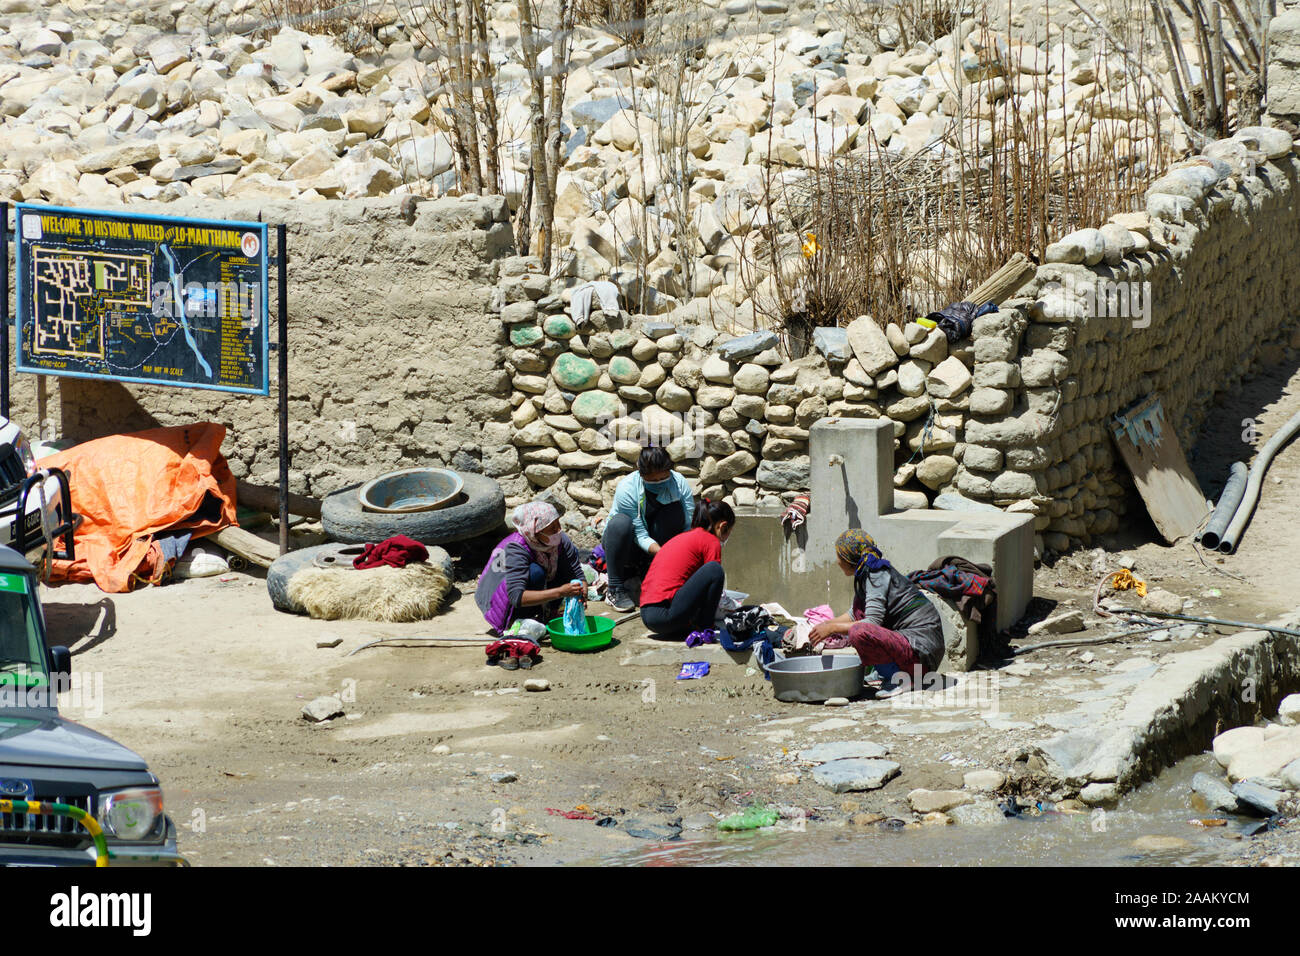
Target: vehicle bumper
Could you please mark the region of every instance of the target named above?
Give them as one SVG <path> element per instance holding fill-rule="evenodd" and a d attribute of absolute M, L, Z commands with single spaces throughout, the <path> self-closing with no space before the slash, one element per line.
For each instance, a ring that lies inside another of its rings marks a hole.
<path fill-rule="evenodd" d="M 93 844 L 79 849 L 0 844 L 0 866 L 22 866 L 95 867 L 96 853 Z M 163 843 L 133 845 L 109 841 L 109 866 L 190 866 L 189 862 L 178 851 L 174 826 L 169 818 L 166 837 Z"/>

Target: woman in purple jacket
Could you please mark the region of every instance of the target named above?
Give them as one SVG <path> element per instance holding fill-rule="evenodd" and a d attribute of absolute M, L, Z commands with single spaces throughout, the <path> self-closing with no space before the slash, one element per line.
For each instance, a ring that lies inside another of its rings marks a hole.
<path fill-rule="evenodd" d="M 578 597 L 586 601 L 586 589 L 585 580 L 577 550 L 570 538 L 560 530 L 559 516 L 554 506 L 541 502 L 533 502 L 517 507 L 511 518 L 516 530 L 497 545 L 477 585 L 475 599 L 488 624 L 497 634 L 501 634 L 518 618 L 534 618 L 543 622 L 560 614 L 559 610 L 549 606 L 567 597 Z"/>

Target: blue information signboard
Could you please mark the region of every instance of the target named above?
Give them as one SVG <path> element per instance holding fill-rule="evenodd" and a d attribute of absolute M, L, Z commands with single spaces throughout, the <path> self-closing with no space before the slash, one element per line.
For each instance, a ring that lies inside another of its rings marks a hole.
<path fill-rule="evenodd" d="M 20 203 L 16 206 L 17 278 L 17 371 L 198 388 L 269 395 L 267 292 L 267 228 L 265 224 L 85 210 Z"/>

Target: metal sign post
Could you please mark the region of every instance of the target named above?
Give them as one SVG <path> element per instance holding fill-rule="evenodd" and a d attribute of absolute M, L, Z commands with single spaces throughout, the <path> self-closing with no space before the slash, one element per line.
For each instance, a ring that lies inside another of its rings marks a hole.
<path fill-rule="evenodd" d="M 277 359 L 278 381 L 279 469 L 279 499 L 278 503 L 279 519 L 279 544 L 281 556 L 288 552 L 288 492 L 290 456 L 288 434 L 288 375 L 287 242 L 287 229 L 283 223 L 276 226 L 277 236 L 277 302 L 278 348 Z"/>
<path fill-rule="evenodd" d="M 0 337 L 0 415 L 7 419 L 10 413 L 9 379 L 10 351 L 9 333 L 10 323 L 9 300 L 10 291 L 9 270 L 9 243 L 11 234 L 8 223 L 9 202 L 0 202 L 0 243 L 3 247 L 0 257 L 0 329 L 3 333 Z"/>

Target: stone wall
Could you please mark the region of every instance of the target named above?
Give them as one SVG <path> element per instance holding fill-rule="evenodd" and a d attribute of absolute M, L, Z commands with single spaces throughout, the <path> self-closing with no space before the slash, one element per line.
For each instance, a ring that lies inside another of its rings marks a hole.
<path fill-rule="evenodd" d="M 1116 529 L 1131 501 L 1132 483 L 1109 436 L 1109 417 L 1154 390 L 1185 449 L 1190 447 L 1216 394 L 1232 387 L 1261 358 L 1277 359 L 1300 344 L 1296 322 L 1300 272 L 1290 266 L 1300 257 L 1300 214 L 1294 193 L 1300 170 L 1286 132 L 1252 127 L 1175 167 L 1148 191 L 1145 211 L 1116 215 L 1102 228 L 1075 232 L 1052 246 L 1032 278 L 996 313 L 976 319 L 972 336 L 951 349 L 943 334 L 915 324 L 883 330 L 864 317 L 839 330 L 821 330 L 814 354 L 790 361 L 769 332 L 722 339 L 711 329 L 597 311 L 580 324 L 567 313 L 574 279 L 547 280 L 527 257 L 508 260 L 495 306 L 506 331 L 518 473 L 504 478 L 515 501 L 541 492 L 585 517 L 599 516 L 651 432 L 700 491 L 744 507 L 775 508 L 808 488 L 808 426 L 826 415 L 890 418 L 896 438 L 896 507 L 995 507 L 1034 514 L 1038 551 L 1062 549 Z"/>
<path fill-rule="evenodd" d="M 1300 10 L 1279 8 L 1278 13 L 1270 21 L 1268 26 L 1266 80 L 1267 90 L 1267 110 L 1270 115 L 1293 123 L 1300 119 Z M 1280 6 L 1293 6 L 1288 3 Z"/>
<path fill-rule="evenodd" d="M 1209 146 L 1202 155 L 1179 164 L 1147 191 L 1145 212 L 1118 216 L 1100 230 L 1082 230 L 1051 246 L 1036 275 L 999 314 L 976 320 L 975 352 L 993 361 L 976 364 L 972 412 L 981 408 L 980 385 L 1002 380 L 1001 401 L 1010 407 L 1001 416 L 974 414 L 965 429 L 966 446 L 956 485 L 963 494 L 1001 504 L 1016 496 L 1023 500 L 1012 507 L 1034 510 L 1041 546 L 1058 551 L 1093 534 L 1113 532 L 1133 499 L 1131 479 L 1114 446 L 1109 427 L 1112 416 L 1152 392 L 1161 396 L 1165 417 L 1188 450 L 1215 400 L 1250 374 L 1256 363 L 1293 359 L 1300 344 L 1297 297 L 1300 292 L 1300 213 L 1296 193 L 1300 171 L 1289 133 L 1256 127 Z M 1123 308 L 1110 289 L 1140 294 L 1150 309 Z"/>
<path fill-rule="evenodd" d="M 330 202 L 184 202 L 130 209 L 209 218 L 284 222 L 288 226 L 291 480 L 294 492 L 320 495 L 387 469 L 427 462 L 496 474 L 516 468 L 510 445 L 509 379 L 501 369 L 498 322 L 489 309 L 499 258 L 512 250 L 512 239 L 504 199 L 471 197 L 420 202 L 397 198 Z M 272 485 L 278 476 L 275 353 L 271 352 L 271 396 L 266 398 L 187 389 L 129 385 L 110 382 L 25 375 L 14 377 L 13 417 L 34 434 L 83 440 L 115 432 L 208 419 L 225 423 L 230 431 L 223 447 L 237 476 Z M 272 267 L 271 318 L 274 342 L 276 291 Z"/>

